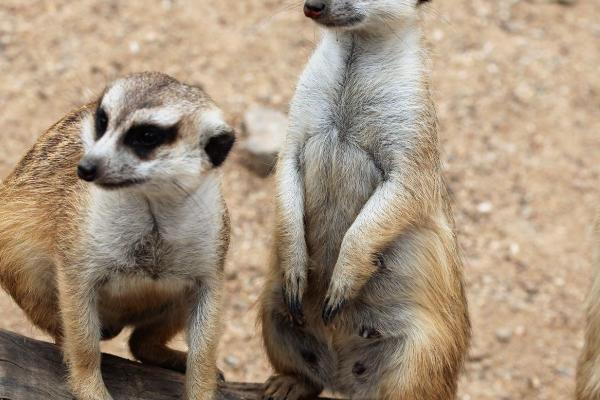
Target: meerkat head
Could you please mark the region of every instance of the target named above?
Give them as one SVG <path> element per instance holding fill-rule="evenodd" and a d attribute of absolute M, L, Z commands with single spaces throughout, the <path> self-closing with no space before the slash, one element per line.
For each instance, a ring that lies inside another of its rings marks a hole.
<path fill-rule="evenodd" d="M 305 0 L 304 8 L 304 12 L 306 16 L 314 20 L 319 24 L 326 27 L 349 30 L 356 29 L 363 29 L 368 26 L 377 25 L 385 26 L 396 21 L 416 16 L 417 7 L 430 0 Z"/>
<path fill-rule="evenodd" d="M 201 88 L 187 85 L 161 73 L 142 73 L 125 77 L 110 84 L 97 102 L 96 109 L 83 122 L 82 137 L 85 153 L 78 166 L 78 176 L 85 181 L 92 182 L 105 189 L 113 189 L 129 187 L 172 190 L 169 184 L 186 187 L 197 185 L 199 178 L 223 164 L 235 140 L 234 132 L 223 120 L 221 112 Z"/>

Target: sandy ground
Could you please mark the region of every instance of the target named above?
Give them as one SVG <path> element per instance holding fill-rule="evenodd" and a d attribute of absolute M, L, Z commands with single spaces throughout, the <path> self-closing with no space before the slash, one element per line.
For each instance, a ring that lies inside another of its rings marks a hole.
<path fill-rule="evenodd" d="M 572 395 L 577 354 L 582 346 L 582 303 L 591 277 L 591 224 L 600 193 L 600 49 L 600 8 L 596 1 L 580 1 L 569 7 L 545 0 L 434 0 L 423 20 L 431 49 L 434 96 L 438 105 L 446 176 L 453 190 L 473 325 L 473 347 L 460 384 L 460 399 L 564 399 Z M 318 29 L 302 16 L 300 1 L 276 0 L 253 2 L 242 0 L 127 1 L 3 0 L 0 5 L 0 178 L 6 175 L 37 136 L 73 107 L 95 97 L 107 81 L 126 72 L 159 69 L 186 81 L 203 84 L 238 127 L 244 111 L 254 102 L 285 111 L 299 73 L 319 37 Z M 225 189 L 232 216 L 233 234 L 227 269 L 226 332 L 222 340 L 219 364 L 230 380 L 262 381 L 270 374 L 255 327 L 257 297 L 264 278 L 272 221 L 273 182 L 255 177 L 241 166 L 237 152 L 226 166 Z M 0 327 L 43 338 L 7 296 L 0 295 Z M 125 334 L 105 346 L 105 350 L 126 355 Z"/>

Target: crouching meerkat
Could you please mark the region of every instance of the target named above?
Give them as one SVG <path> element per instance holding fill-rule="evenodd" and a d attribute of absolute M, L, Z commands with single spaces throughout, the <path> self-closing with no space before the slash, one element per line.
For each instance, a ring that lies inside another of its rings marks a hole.
<path fill-rule="evenodd" d="M 261 303 L 261 321 L 266 351 L 276 373 L 265 384 L 265 399 L 292 400 L 313 396 L 326 388 L 352 398 L 420 400 L 443 400 L 455 398 L 458 377 L 470 339 L 470 324 L 457 245 L 447 191 L 441 173 L 436 116 L 429 93 L 417 16 L 420 0 L 306 0 L 304 12 L 327 30 L 301 77 L 291 105 L 289 132 L 277 166 L 277 210 L 274 255 Z"/>
<path fill-rule="evenodd" d="M 586 312 L 585 341 L 584 347 L 578 363 L 576 383 L 576 400 L 596 400 L 600 399 L 600 211 L 599 211 L 595 227 L 595 266 L 594 277 L 591 289 L 587 297 Z"/>
<path fill-rule="evenodd" d="M 62 346 L 69 369 L 69 382 L 74 396 L 80 400 L 110 400 L 111 396 L 104 385 L 100 367 L 100 340 L 114 337 L 126 326 L 134 327 L 129 342 L 132 354 L 142 362 L 186 372 L 186 399 L 213 399 L 217 383 L 216 351 L 220 328 L 220 310 L 224 260 L 229 240 L 228 214 L 221 192 L 219 166 L 223 163 L 234 142 L 234 135 L 214 103 L 200 88 L 187 85 L 161 73 L 140 73 L 120 79 L 111 84 L 97 101 L 71 113 L 45 132 L 0 187 L 0 282 L 34 324 L 54 337 Z M 172 350 L 165 345 L 175 334 L 186 329 L 189 353 Z"/>

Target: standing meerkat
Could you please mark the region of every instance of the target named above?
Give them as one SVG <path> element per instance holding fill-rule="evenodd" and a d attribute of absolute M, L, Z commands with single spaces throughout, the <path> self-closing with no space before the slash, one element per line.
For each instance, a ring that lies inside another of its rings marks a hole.
<path fill-rule="evenodd" d="M 277 218 L 273 260 L 261 303 L 261 317 L 265 347 L 276 374 L 265 383 L 265 399 L 292 400 L 313 396 L 327 388 L 353 398 L 396 400 L 445 400 L 455 398 L 458 378 L 471 335 L 462 272 L 448 196 L 441 172 L 435 111 L 428 91 L 417 11 L 420 0 L 306 0 L 304 13 L 326 28 L 320 43 L 301 77 L 291 105 L 289 132 L 277 165 Z"/>
<path fill-rule="evenodd" d="M 229 241 L 228 213 L 221 192 L 219 166 L 223 163 L 234 142 L 234 134 L 211 99 L 199 88 L 186 85 L 161 73 L 140 73 L 117 80 L 108 87 L 98 101 L 74 111 L 44 133 L 0 187 L 0 282 L 33 323 L 54 337 L 62 346 L 69 369 L 69 383 L 77 400 L 111 400 L 102 378 L 100 340 L 114 337 L 126 326 L 134 327 L 129 342 L 132 353 L 139 361 L 186 372 L 186 399 L 212 399 L 217 385 L 216 351 L 220 328 L 220 310 L 224 260 Z M 185 328 L 189 349 L 188 354 L 167 348 L 167 342 Z"/>
<path fill-rule="evenodd" d="M 595 267 L 593 283 L 587 298 L 586 311 L 585 342 L 583 350 L 578 362 L 576 382 L 576 400 L 596 400 L 600 399 L 600 212 L 599 210 L 596 223 L 594 235 L 595 243 Z"/>

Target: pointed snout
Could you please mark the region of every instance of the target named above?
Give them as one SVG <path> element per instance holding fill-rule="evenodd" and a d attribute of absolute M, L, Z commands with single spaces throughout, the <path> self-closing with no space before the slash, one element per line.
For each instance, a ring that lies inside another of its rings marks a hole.
<path fill-rule="evenodd" d="M 84 181 L 91 182 L 95 181 L 98 177 L 99 173 L 99 169 L 98 162 L 94 160 L 83 158 L 78 165 L 77 170 L 78 177 Z"/>
<path fill-rule="evenodd" d="M 304 13 L 306 17 L 313 19 L 317 19 L 321 17 L 324 13 L 326 8 L 326 2 L 319 0 L 306 0 L 304 7 Z"/>

